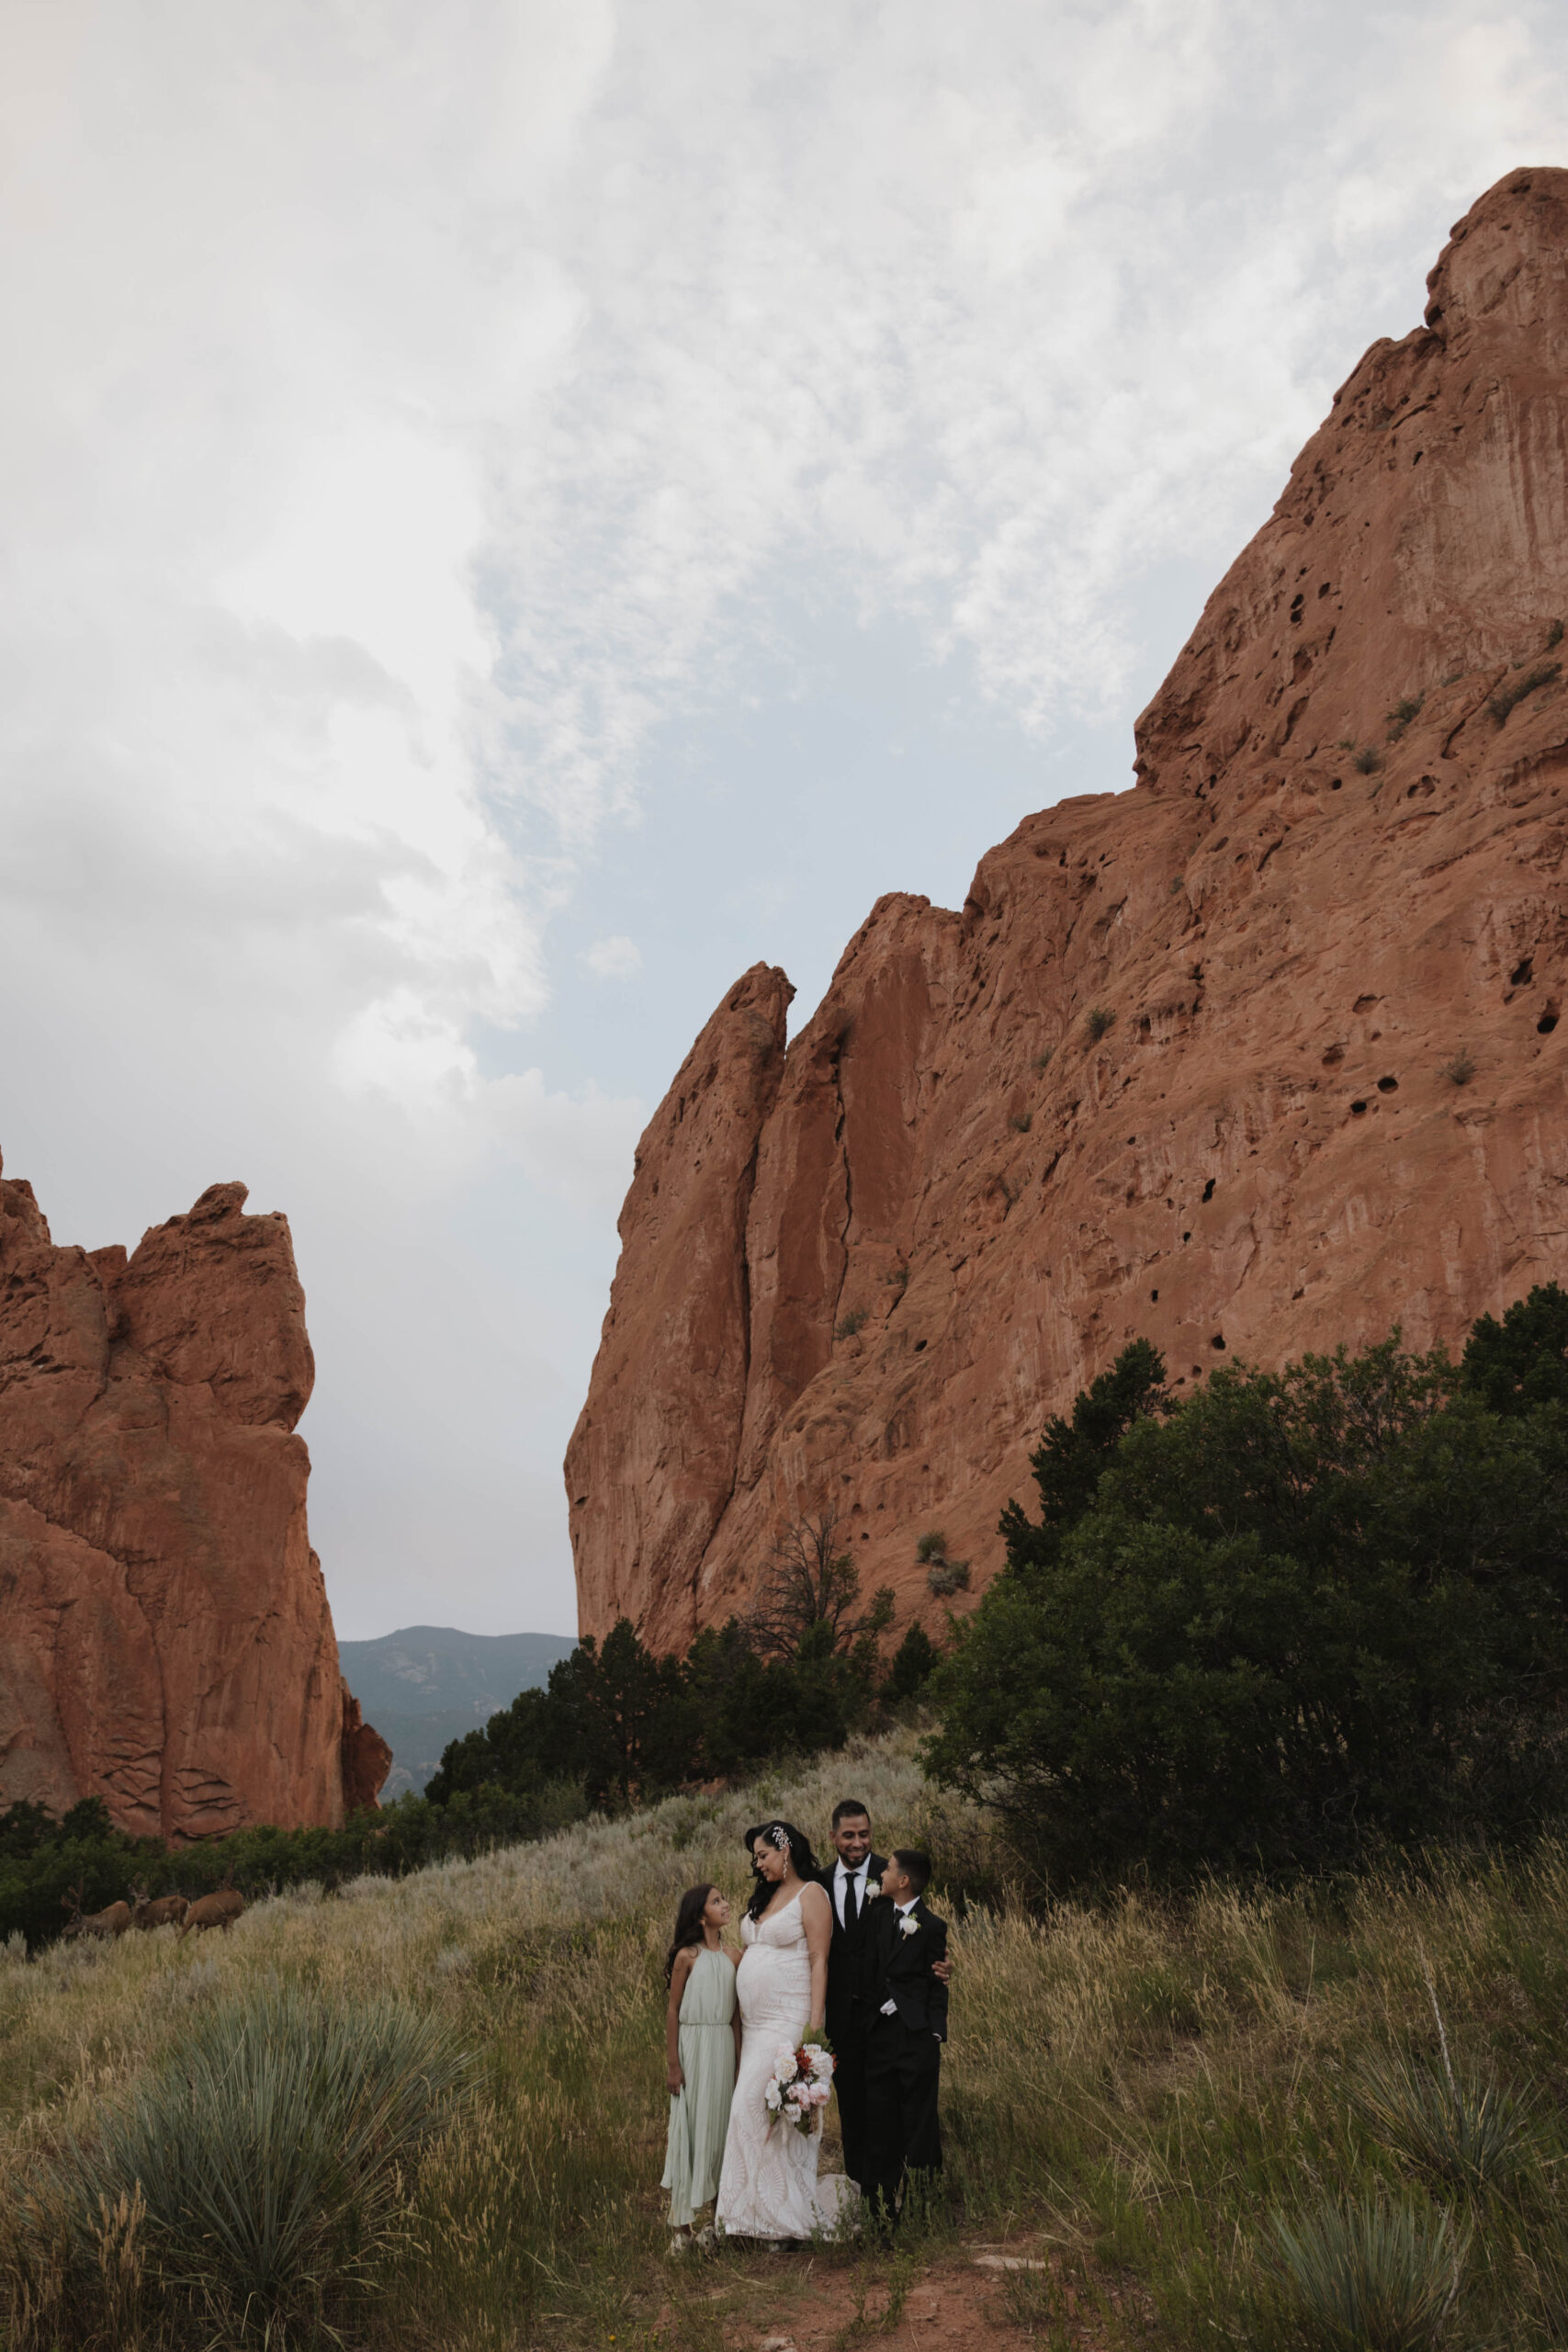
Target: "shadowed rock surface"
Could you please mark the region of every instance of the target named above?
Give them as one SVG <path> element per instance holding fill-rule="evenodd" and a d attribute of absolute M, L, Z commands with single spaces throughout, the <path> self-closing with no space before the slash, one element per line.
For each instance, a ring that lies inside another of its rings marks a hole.
<path fill-rule="evenodd" d="M 56 1247 L 27 1182 L 0 1180 L 0 1804 L 28 1799 L 61 1813 L 84 1797 L 102 1797 L 117 1825 L 130 1833 L 190 1839 L 254 1824 L 338 1825 L 346 1809 L 373 1803 L 391 1757 L 344 1685 L 322 1577 L 306 1527 L 307 1448 L 292 1430 L 311 1393 L 313 1366 L 287 1219 L 243 1215 L 244 1185 L 215 1184 L 185 1215 L 150 1230 L 136 1251 Z"/>
<path fill-rule="evenodd" d="M 1134 1335 L 1153 1339 L 1183 1385 L 1237 1355 L 1262 1363 L 1403 1329 L 1407 1343 L 1455 1342 L 1473 1318 L 1568 1271 L 1568 172 L 1514 171 L 1460 221 L 1429 279 L 1425 324 L 1367 351 L 1300 458 L 1271 517 L 1230 570 L 1136 730 L 1136 787 L 1043 810 L 983 860 L 960 912 L 900 894 L 881 899 L 844 955 L 823 1004 L 784 1052 L 785 976 L 756 967 L 716 1012 L 641 1141 L 601 1350 L 566 1464 L 582 1629 L 601 1634 L 624 1611 L 662 1649 L 745 1606 L 777 1525 L 797 1511 L 834 1507 L 865 1588 L 894 1586 L 901 1621 L 942 1619 L 914 1547 L 934 1527 L 975 1566 L 968 1608 L 1001 1559 L 995 1521 L 1010 1493 L 1032 1498 L 1026 1459 L 1044 1423 Z"/>

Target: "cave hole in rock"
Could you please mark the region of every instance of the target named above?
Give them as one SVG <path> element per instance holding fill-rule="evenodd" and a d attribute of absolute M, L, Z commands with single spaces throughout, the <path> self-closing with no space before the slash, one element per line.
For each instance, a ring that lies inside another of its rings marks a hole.
<path fill-rule="evenodd" d="M 921 1351 L 927 1347 L 928 1343 L 926 1340 L 923 1339 L 914 1343 L 914 1351 L 918 1352 Z"/>
<path fill-rule="evenodd" d="M 1358 1099 L 1351 1102 L 1349 1108 L 1352 1115 L 1361 1115 L 1366 1112 L 1368 1105 L 1366 1101 Z"/>
<path fill-rule="evenodd" d="M 1335 777 L 1330 784 L 1330 790 L 1335 791 L 1342 790 L 1342 778 Z"/>
<path fill-rule="evenodd" d="M 1150 1290 L 1150 1299 L 1151 1303 L 1156 1303 L 1159 1295 L 1157 1288 Z"/>
<path fill-rule="evenodd" d="M 1210 1340 L 1211 1348 L 1217 1351 L 1225 1351 L 1226 1343 L 1223 1334 L 1214 1334 Z"/>
<path fill-rule="evenodd" d="M 1212 1175 L 1205 1183 L 1201 1197 L 1205 1204 L 1212 1200 L 1215 1187 L 1215 1180 Z"/>
<path fill-rule="evenodd" d="M 1190 1231 L 1183 1233 L 1182 1239 L 1184 1244 L 1190 1242 L 1191 1236 Z"/>
<path fill-rule="evenodd" d="M 1516 987 L 1527 985 L 1531 981 L 1533 975 L 1533 957 L 1528 956 L 1518 963 L 1510 975 L 1510 985 Z"/>
<path fill-rule="evenodd" d="M 1554 1006 L 1549 1005 L 1537 1023 L 1537 1033 L 1543 1035 L 1551 1035 L 1558 1024 L 1559 1013 Z"/>
<path fill-rule="evenodd" d="M 1388 1094 L 1398 1090 L 1398 1080 L 1391 1075 L 1386 1075 L 1377 1081 L 1378 1091 Z"/>

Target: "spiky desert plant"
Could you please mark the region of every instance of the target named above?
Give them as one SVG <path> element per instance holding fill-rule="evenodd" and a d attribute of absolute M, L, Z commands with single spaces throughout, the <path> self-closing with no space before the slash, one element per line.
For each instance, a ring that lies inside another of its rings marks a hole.
<path fill-rule="evenodd" d="M 62 2221 L 74 2262 L 100 2269 L 104 2219 L 130 2198 L 138 2201 L 143 2268 L 177 2286 L 272 2311 L 319 2299 L 384 2244 L 412 2160 L 464 2099 L 472 2064 L 441 2022 L 395 2000 L 329 2000 L 299 1984 L 272 1979 L 195 2015 L 174 2050 L 104 2111 L 93 2137 L 68 2141 L 38 2184 L 39 2211 Z"/>
<path fill-rule="evenodd" d="M 1479 2195 L 1513 2179 L 1529 2162 L 1535 2145 L 1536 2130 L 1530 2096 L 1517 2096 L 1469 2068 L 1435 2071 L 1404 2052 L 1391 2052 L 1364 2057 L 1352 2075 L 1352 2101 L 1366 2128 L 1382 2144 L 1427 2171 Z"/>
<path fill-rule="evenodd" d="M 1291 2222 L 1277 2214 L 1272 2221 L 1272 2269 L 1293 2303 L 1303 2335 L 1319 2352 L 1428 2352 L 1440 2342 L 1455 2299 L 1469 2241 L 1467 2233 L 1456 2233 L 1449 2213 L 1373 2196 L 1342 2205 L 1325 2204 Z"/>

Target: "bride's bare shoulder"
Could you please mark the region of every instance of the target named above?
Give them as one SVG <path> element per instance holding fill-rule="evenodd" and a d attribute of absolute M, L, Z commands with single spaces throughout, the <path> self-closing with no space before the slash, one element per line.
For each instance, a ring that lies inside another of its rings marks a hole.
<path fill-rule="evenodd" d="M 828 1896 L 824 1889 L 816 1882 L 807 1882 L 803 1885 L 799 1898 L 804 1914 L 818 1914 L 830 1917 L 830 1908 Z"/>

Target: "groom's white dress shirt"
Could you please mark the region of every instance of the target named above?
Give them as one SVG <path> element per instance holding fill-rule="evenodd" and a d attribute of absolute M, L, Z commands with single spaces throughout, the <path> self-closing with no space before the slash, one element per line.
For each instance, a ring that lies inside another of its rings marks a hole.
<path fill-rule="evenodd" d="M 870 1860 L 869 1855 L 857 1869 L 851 1871 L 840 1859 L 836 1866 L 834 1876 L 834 1905 L 840 1927 L 845 1928 L 845 1889 L 852 1879 L 855 1884 L 855 1903 L 857 1917 L 863 1916 L 866 1900 L 865 1889 Z"/>

